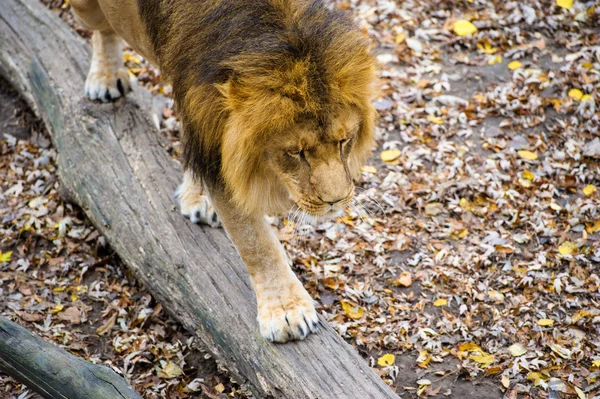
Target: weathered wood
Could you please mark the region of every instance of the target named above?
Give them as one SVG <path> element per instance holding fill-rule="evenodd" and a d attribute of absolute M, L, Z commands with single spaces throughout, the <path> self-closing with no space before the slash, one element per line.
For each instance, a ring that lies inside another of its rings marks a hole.
<path fill-rule="evenodd" d="M 20 382 L 49 399 L 73 399 L 77 398 L 96 399 L 142 399 L 139 395 L 131 388 L 123 378 L 106 366 L 92 364 L 73 355 L 53 344 L 46 342 L 35 334 L 3 317 L 0 317 L 0 371 L 11 376 Z"/>
<path fill-rule="evenodd" d="M 391 389 L 373 372 L 359 355 L 321 319 L 320 333 L 310 335 L 306 341 L 279 345 L 270 344 L 260 336 L 256 319 L 256 301 L 244 266 L 223 230 L 195 226 L 178 214 L 172 195 L 181 178 L 181 172 L 160 145 L 158 135 L 146 112 L 150 107 L 147 92 L 138 88 L 130 95 L 114 104 L 96 104 L 82 98 L 90 51 L 82 39 L 34 0 L 5 0 L 0 8 L 0 72 L 10 80 L 46 123 L 59 154 L 58 166 L 62 184 L 101 232 L 127 265 L 170 313 L 201 340 L 218 361 L 222 362 L 238 382 L 248 386 L 258 398 L 338 398 L 342 399 L 397 398 Z"/>

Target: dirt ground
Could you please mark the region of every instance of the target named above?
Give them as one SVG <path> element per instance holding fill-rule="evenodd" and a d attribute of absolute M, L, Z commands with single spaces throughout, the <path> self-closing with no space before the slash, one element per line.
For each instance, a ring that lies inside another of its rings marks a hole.
<path fill-rule="evenodd" d="M 589 2 L 559 0 L 514 2 L 486 1 L 410 1 L 356 0 L 333 2 L 353 13 L 372 42 L 381 65 L 382 94 L 374 103 L 380 115 L 376 147 L 359 188 L 362 205 L 341 219 L 313 226 L 297 226 L 295 237 L 282 219 L 277 232 L 294 260 L 294 267 L 328 321 L 403 398 L 600 398 L 600 274 L 600 144 L 598 107 L 600 76 L 600 8 Z M 118 368 L 146 398 L 234 398 L 247 396 L 161 308 L 126 269 L 79 209 L 60 200 L 54 162 L 56 155 L 40 123 L 4 82 L 0 82 L 0 211 L 0 269 L 0 313 L 84 358 Z M 141 84 L 154 93 L 167 151 L 176 157 L 180 154 L 180 130 L 170 97 L 170 86 L 139 56 L 127 50 L 125 63 Z M 0 375 L 0 398 L 30 398 L 27 388 Z M 46 1 L 48 6 L 74 27 L 67 1 Z"/>

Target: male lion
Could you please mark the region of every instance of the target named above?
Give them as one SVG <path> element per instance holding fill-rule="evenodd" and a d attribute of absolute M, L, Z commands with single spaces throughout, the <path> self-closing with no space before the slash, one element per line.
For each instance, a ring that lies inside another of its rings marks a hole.
<path fill-rule="evenodd" d="M 177 193 L 182 213 L 193 221 L 217 225 L 217 214 L 248 268 L 257 297 L 260 332 L 269 341 L 282 342 L 304 338 L 317 327 L 318 318 L 311 298 L 289 266 L 288 257 L 263 215 L 285 212 L 294 204 L 313 218 L 337 216 L 349 205 L 354 193 L 353 179 L 359 176 L 362 163 L 369 154 L 373 139 L 375 112 L 370 102 L 375 74 L 375 65 L 366 40 L 346 14 L 329 7 L 322 0 L 70 0 L 82 26 L 93 30 L 93 55 L 85 90 L 89 98 L 104 101 L 114 100 L 130 89 L 128 74 L 122 63 L 121 38 L 159 68 L 172 85 L 178 113 L 184 126 L 184 180 Z"/>

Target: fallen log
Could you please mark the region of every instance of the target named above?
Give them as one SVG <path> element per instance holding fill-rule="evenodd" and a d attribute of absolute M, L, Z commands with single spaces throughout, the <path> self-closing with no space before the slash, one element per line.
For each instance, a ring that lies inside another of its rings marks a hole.
<path fill-rule="evenodd" d="M 3 317 L 0 317 L 0 371 L 14 378 L 45 397 L 51 399 L 72 399 L 77 398 L 100 399 L 142 399 L 139 395 L 131 388 L 123 378 L 106 366 L 93 364 L 83 360 L 51 343 L 46 342 L 35 334 Z"/>
<path fill-rule="evenodd" d="M 247 387 L 259 398 L 338 399 L 397 398 L 396 394 L 371 370 L 363 359 L 322 318 L 319 333 L 311 335 L 304 341 L 282 345 L 270 344 L 260 336 L 256 319 L 256 301 L 244 266 L 223 230 L 193 225 L 179 214 L 172 196 L 181 178 L 181 170 L 161 147 L 158 134 L 147 112 L 151 109 L 148 92 L 140 88 L 114 104 L 97 104 L 82 98 L 85 77 L 89 66 L 90 50 L 83 40 L 59 19 L 35 0 L 7 0 L 0 9 L 0 71 L 17 89 L 45 123 L 59 154 L 58 167 L 62 188 L 68 197 L 80 206 L 125 263 L 149 289 L 166 310 L 188 330 L 194 333 L 207 349 L 232 375 L 236 381 Z"/>

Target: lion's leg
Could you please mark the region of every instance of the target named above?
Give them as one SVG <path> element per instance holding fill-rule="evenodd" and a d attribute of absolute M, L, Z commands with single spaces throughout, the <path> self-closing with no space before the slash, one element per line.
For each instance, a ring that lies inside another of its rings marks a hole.
<path fill-rule="evenodd" d="M 175 195 L 179 202 L 181 213 L 188 218 L 194 223 L 201 223 L 216 227 L 220 224 L 214 209 L 209 198 L 202 185 L 194 180 L 191 173 L 185 171 L 183 182 L 176 191 Z"/>
<path fill-rule="evenodd" d="M 129 73 L 123 64 L 122 40 L 114 31 L 106 19 L 99 5 L 97 0 L 73 0 L 71 4 L 79 21 L 85 28 L 93 30 L 92 39 L 92 47 L 93 51 L 90 70 L 85 85 L 85 95 L 93 100 L 110 101 L 125 95 L 131 88 Z"/>
<path fill-rule="evenodd" d="M 283 248 L 263 215 L 246 215 L 233 204 L 228 194 L 220 190 L 211 189 L 211 198 L 224 226 L 246 265 L 257 297 L 258 309 L 258 319 L 261 335 L 270 341 L 281 342 L 304 339 L 310 332 L 316 331 L 318 319 L 312 299 L 290 267 L 288 258 Z"/>

